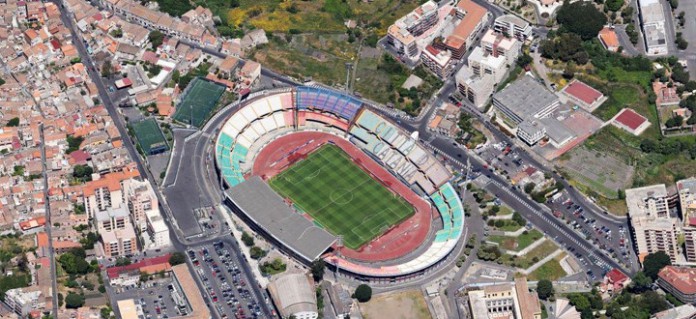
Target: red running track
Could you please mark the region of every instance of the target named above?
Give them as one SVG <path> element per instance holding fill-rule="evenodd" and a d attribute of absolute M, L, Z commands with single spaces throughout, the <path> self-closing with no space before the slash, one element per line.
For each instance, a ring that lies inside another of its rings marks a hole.
<path fill-rule="evenodd" d="M 277 138 L 261 150 L 254 163 L 252 174 L 261 176 L 265 181 L 283 171 L 293 163 L 325 144 L 330 142 L 336 144 L 353 158 L 361 167 L 374 175 L 393 192 L 398 193 L 415 208 L 415 214 L 400 224 L 393 227 L 384 234 L 356 250 L 349 249 L 345 247 L 341 249 L 341 254 L 345 257 L 361 261 L 374 262 L 390 260 L 405 256 L 423 244 L 430 230 L 432 219 L 438 217 L 430 205 L 379 164 L 347 140 L 327 133 L 317 132 L 297 132 Z"/>

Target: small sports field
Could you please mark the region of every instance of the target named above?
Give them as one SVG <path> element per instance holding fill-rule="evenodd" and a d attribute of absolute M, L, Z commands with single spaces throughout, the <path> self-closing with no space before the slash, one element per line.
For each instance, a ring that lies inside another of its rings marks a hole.
<path fill-rule="evenodd" d="M 140 146 L 146 155 L 151 155 L 164 152 L 168 150 L 168 145 L 164 136 L 158 124 L 154 118 L 149 118 L 132 124 L 133 133 L 137 139 Z"/>
<path fill-rule="evenodd" d="M 327 144 L 310 154 L 304 159 L 296 163 L 269 181 L 270 186 L 281 195 L 292 200 L 294 204 L 307 213 L 319 224 L 335 235 L 343 235 L 343 244 L 350 249 L 356 249 L 380 235 L 392 226 L 401 222 L 414 214 L 414 209 L 407 201 L 391 192 L 351 160 L 345 152 L 335 145 Z"/>
<path fill-rule="evenodd" d="M 215 107 L 218 101 L 225 90 L 225 87 L 210 81 L 196 77 L 187 88 L 186 95 L 176 107 L 176 111 L 173 117 L 176 121 L 189 124 L 196 127 L 200 127 L 206 120 Z"/>

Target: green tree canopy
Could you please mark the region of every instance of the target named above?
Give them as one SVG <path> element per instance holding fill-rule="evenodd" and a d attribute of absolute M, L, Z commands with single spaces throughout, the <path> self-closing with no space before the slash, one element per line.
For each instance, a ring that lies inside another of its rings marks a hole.
<path fill-rule="evenodd" d="M 540 298 L 544 300 L 548 299 L 550 297 L 554 294 L 554 290 L 553 285 L 551 281 L 546 279 L 543 279 L 538 282 L 537 286 L 537 290 L 536 290 L 539 297 Z"/>
<path fill-rule="evenodd" d="M 311 272 L 314 280 L 317 282 L 321 281 L 323 278 L 325 270 L 325 263 L 323 259 L 318 259 L 314 261 L 313 261 L 311 265 Z"/>
<path fill-rule="evenodd" d="M 85 301 L 85 300 L 84 296 L 74 293 L 70 292 L 65 298 L 65 302 L 66 308 L 75 309 L 80 307 L 84 305 Z"/>
<path fill-rule="evenodd" d="M 569 32 L 577 34 L 584 40 L 589 40 L 594 38 L 607 22 L 606 16 L 596 8 L 592 2 L 587 2 L 579 1 L 571 3 L 567 0 L 558 11 L 557 16 L 558 23 L 561 24 L 561 31 Z"/>
<path fill-rule="evenodd" d="M 655 253 L 649 254 L 644 258 L 643 263 L 643 272 L 649 277 L 653 280 L 656 280 L 658 274 L 661 269 L 668 265 L 671 265 L 671 259 L 664 251 L 659 251 Z"/>
<path fill-rule="evenodd" d="M 10 119 L 7 124 L 6 126 L 9 127 L 15 127 L 19 126 L 20 122 L 20 119 L 17 117 L 13 117 L 15 118 Z"/>
<path fill-rule="evenodd" d="M 372 295 L 372 288 L 369 286 L 365 284 L 360 284 L 356 289 L 353 295 L 353 297 L 357 299 L 360 302 L 366 302 L 370 300 Z"/>
<path fill-rule="evenodd" d="M 170 256 L 169 261 L 170 265 L 174 266 L 177 265 L 185 263 L 186 259 L 185 255 L 183 253 L 179 252 L 175 252 Z"/>

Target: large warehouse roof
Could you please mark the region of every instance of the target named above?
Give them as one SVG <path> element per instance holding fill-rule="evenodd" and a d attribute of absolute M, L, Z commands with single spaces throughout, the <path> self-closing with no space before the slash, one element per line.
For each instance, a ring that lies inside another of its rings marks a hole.
<path fill-rule="evenodd" d="M 522 76 L 521 78 L 513 82 L 499 92 L 495 94 L 493 98 L 519 116 L 524 119 L 539 118 L 538 114 L 543 112 L 550 106 L 559 101 L 558 97 L 545 88 L 545 87 L 530 76 Z"/>
<path fill-rule="evenodd" d="M 268 290 L 284 318 L 294 314 L 313 312 L 317 313 L 317 303 L 314 290 L 310 284 L 308 277 L 301 273 L 284 275 L 271 282 L 268 286 Z"/>
<path fill-rule="evenodd" d="M 228 194 L 230 200 L 240 209 L 256 224 L 276 239 L 284 244 L 307 260 L 311 261 L 316 259 L 334 243 L 336 238 L 325 230 L 319 227 L 301 215 L 293 211 L 278 194 L 273 191 L 259 176 L 254 176 L 234 187 Z"/>

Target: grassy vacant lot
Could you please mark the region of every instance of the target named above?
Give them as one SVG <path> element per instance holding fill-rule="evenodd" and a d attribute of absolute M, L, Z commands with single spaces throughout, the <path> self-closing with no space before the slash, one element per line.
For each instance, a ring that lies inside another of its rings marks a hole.
<path fill-rule="evenodd" d="M 288 1 L 270 0 L 240 0 L 240 6 L 229 11 L 228 18 L 229 25 L 244 26 L 248 28 L 261 28 L 270 32 L 288 32 L 293 29 L 301 33 L 307 32 L 324 33 L 341 32 L 345 31 L 344 22 L 349 19 L 353 19 L 374 27 L 377 34 L 384 35 L 387 27 L 397 19 L 418 6 L 418 1 L 412 0 L 376 0 L 369 2 L 365 2 L 358 0 L 332 0 L 302 1 L 292 0 Z"/>
<path fill-rule="evenodd" d="M 525 269 L 533 265 L 545 257 L 549 255 L 558 249 L 558 248 L 554 242 L 548 240 L 533 249 L 523 256 L 515 256 L 504 254 L 501 258 L 502 262 L 506 265 Z"/>
<path fill-rule="evenodd" d="M 415 211 L 404 199 L 392 193 L 358 166 L 339 148 L 333 145 L 325 145 L 271 180 L 269 185 L 283 196 L 289 198 L 322 225 L 335 235 L 343 235 L 345 245 L 352 249 L 356 249 L 384 232 L 391 226 L 399 223 L 412 215 Z"/>
<path fill-rule="evenodd" d="M 360 304 L 360 309 L 364 319 L 372 319 L 385 318 L 385 314 L 389 314 L 386 317 L 397 319 L 428 319 L 432 318 L 429 312 L 426 301 L 422 293 L 418 290 L 410 290 L 400 292 L 381 294 L 375 296 L 368 302 Z"/>
<path fill-rule="evenodd" d="M 528 275 L 528 280 L 534 281 L 544 279 L 554 281 L 563 277 L 567 275 L 561 266 L 560 261 L 567 255 L 565 253 L 559 255 L 555 258 L 547 262 Z"/>
<path fill-rule="evenodd" d="M 488 240 L 499 244 L 500 247 L 504 249 L 509 250 L 519 251 L 527 247 L 537 240 L 543 237 L 542 233 L 535 229 L 524 233 L 517 237 L 502 236 L 494 235 L 489 237 Z"/>
<path fill-rule="evenodd" d="M 252 59 L 272 69 L 302 80 L 309 76 L 316 81 L 329 85 L 341 84 L 345 83 L 346 75 L 345 63 L 353 61 L 357 54 L 357 43 L 348 43 L 344 34 L 327 34 L 325 35 L 301 35 L 293 36 L 290 44 L 284 39 L 273 37 L 268 44 L 250 54 Z"/>

